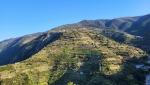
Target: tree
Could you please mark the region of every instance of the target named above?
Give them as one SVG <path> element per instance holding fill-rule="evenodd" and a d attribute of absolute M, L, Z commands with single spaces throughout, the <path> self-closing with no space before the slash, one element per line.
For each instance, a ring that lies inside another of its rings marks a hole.
<path fill-rule="evenodd" d="M 74 83 L 70 81 L 66 84 L 69 85 L 77 85 L 75 84 Z"/>

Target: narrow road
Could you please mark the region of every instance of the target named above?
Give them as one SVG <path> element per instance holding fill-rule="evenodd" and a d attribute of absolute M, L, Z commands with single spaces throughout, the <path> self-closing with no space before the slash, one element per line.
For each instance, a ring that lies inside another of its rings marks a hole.
<path fill-rule="evenodd" d="M 146 76 L 145 85 L 150 85 L 150 74 L 147 74 Z M 147 63 L 150 63 L 150 57 L 149 55 Z"/>
<path fill-rule="evenodd" d="M 150 69 L 150 65 L 141 64 L 137 64 L 135 67 L 138 69 L 142 69 L 144 71 L 149 71 Z M 150 85 L 150 73 L 148 73 L 147 75 L 146 73 L 145 80 L 145 85 Z M 150 64 L 150 57 L 149 55 L 147 62 L 147 64 Z"/>
<path fill-rule="evenodd" d="M 149 73 L 146 77 L 145 84 L 146 85 L 150 85 L 150 75 Z"/>

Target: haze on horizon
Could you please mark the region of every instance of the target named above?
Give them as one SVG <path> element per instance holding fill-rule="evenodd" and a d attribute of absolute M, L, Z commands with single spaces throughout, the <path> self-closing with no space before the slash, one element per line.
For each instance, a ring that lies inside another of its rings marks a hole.
<path fill-rule="evenodd" d="M 65 24 L 77 22 L 84 19 L 110 19 L 120 17 L 134 16 L 138 16 L 148 14 L 150 13 L 150 1 L 148 0 L 99 0 L 12 0 L 1 0 L 0 3 L 0 12 L 1 10 L 0 17 L 0 41 L 4 40 L 5 39 L 11 38 L 33 33 L 38 32 L 46 31 L 54 27 Z"/>

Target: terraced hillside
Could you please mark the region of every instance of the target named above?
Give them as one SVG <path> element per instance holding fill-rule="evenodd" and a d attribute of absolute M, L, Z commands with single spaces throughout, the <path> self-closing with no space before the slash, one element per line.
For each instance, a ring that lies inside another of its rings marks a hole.
<path fill-rule="evenodd" d="M 55 40 L 47 45 L 28 59 L 25 60 L 14 64 L 5 65 L 0 67 L 0 85 L 100 85 L 98 84 L 105 85 L 143 85 L 144 81 L 143 76 L 141 71 L 135 69 L 134 64 L 135 64 L 134 60 L 141 60 L 145 58 L 146 54 L 145 52 L 140 49 L 124 44 L 119 43 L 111 39 L 106 37 L 99 31 L 95 29 L 75 26 L 76 27 L 71 27 L 58 29 L 49 31 L 48 33 L 56 33 L 61 34 L 60 37 Z"/>

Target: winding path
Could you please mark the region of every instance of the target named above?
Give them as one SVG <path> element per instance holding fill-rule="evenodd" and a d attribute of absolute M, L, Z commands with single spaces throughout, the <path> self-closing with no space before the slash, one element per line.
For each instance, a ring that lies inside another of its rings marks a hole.
<path fill-rule="evenodd" d="M 141 69 L 145 71 L 149 71 L 150 70 L 150 66 L 149 65 L 139 64 L 140 65 L 136 65 L 137 70 L 138 69 Z M 150 73 L 146 75 L 145 78 L 145 84 L 143 85 L 150 85 Z M 148 58 L 147 64 L 150 64 L 150 55 Z"/>
<path fill-rule="evenodd" d="M 150 74 L 147 74 L 146 76 L 145 85 L 150 85 Z M 150 57 L 149 55 L 147 63 L 150 63 Z"/>
<path fill-rule="evenodd" d="M 146 85 L 150 85 L 150 75 L 149 73 L 146 77 L 145 84 Z"/>

